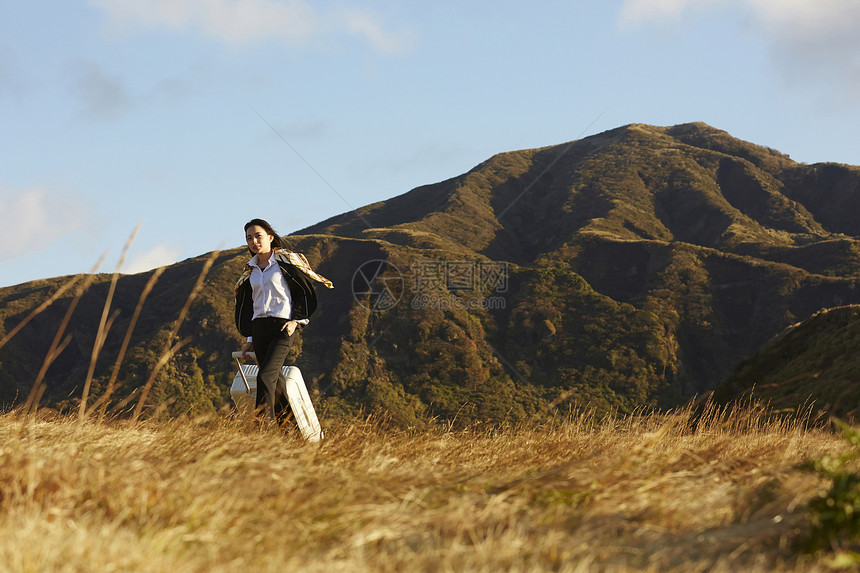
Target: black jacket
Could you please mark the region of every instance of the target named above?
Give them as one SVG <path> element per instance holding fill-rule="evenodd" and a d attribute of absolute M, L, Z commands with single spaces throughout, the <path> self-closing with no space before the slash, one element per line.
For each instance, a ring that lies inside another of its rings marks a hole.
<path fill-rule="evenodd" d="M 287 262 L 277 260 L 290 292 L 292 303 L 291 319 L 296 320 L 306 319 L 316 310 L 317 302 L 313 281 L 296 266 Z M 245 280 L 236 288 L 235 324 L 242 336 L 251 336 L 251 325 L 253 314 L 252 288 L 249 280 Z"/>

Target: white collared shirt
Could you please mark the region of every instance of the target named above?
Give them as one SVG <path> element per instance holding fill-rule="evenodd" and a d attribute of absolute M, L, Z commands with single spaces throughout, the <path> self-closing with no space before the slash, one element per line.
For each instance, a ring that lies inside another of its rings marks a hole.
<path fill-rule="evenodd" d="M 268 317 L 291 319 L 292 301 L 289 288 L 273 253 L 269 258 L 268 263 L 264 268 L 260 268 L 257 254 L 248 263 L 252 268 L 249 279 L 252 291 L 253 307 L 253 314 L 252 319 Z"/>
<path fill-rule="evenodd" d="M 256 254 L 248 263 L 252 268 L 249 280 L 252 289 L 253 311 L 252 319 L 268 317 L 291 319 L 292 305 L 291 293 L 273 253 L 264 269 L 260 268 L 258 259 Z M 308 318 L 295 321 L 307 325 L 309 322 Z M 247 341 L 252 342 L 252 337 L 248 337 Z"/>

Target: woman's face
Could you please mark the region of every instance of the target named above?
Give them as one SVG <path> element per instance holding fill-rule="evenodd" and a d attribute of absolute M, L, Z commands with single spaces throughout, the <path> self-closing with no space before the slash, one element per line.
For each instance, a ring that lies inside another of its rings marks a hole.
<path fill-rule="evenodd" d="M 271 243 L 273 239 L 273 236 L 268 234 L 264 228 L 258 225 L 252 225 L 246 231 L 246 241 L 249 248 L 254 254 L 265 253 L 271 251 Z"/>

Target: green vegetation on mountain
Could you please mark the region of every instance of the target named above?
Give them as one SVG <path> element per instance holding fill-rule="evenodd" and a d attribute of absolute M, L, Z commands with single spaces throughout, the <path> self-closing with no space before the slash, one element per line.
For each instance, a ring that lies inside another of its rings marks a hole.
<path fill-rule="evenodd" d="M 665 128 L 634 124 L 562 145 L 495 155 L 466 174 L 325 220 L 287 238 L 336 289 L 319 289 L 320 308 L 302 335 L 294 357 L 326 417 L 379 411 L 404 426 L 420 426 L 434 419 L 461 423 L 539 418 L 584 405 L 600 412 L 669 407 L 717 387 L 741 362 L 778 333 L 824 308 L 860 302 L 860 225 L 853 216 L 860 206 L 860 168 L 840 164 L 803 165 L 776 151 L 745 142 L 700 122 Z M 178 313 L 199 275 L 206 256 L 169 266 L 147 301 L 120 372 L 121 387 L 111 401 L 112 409 L 143 383 L 168 342 L 187 341 L 175 358 L 159 373 L 149 399 L 150 408 L 172 413 L 212 411 L 227 399 L 233 369 L 228 355 L 241 343 L 232 323 L 233 284 L 248 256 L 245 248 L 219 253 L 175 340 L 167 341 Z M 69 326 L 72 340 L 47 372 L 44 405 L 72 409 L 79 398 L 110 277 L 100 274 L 82 297 Z M 0 349 L 0 403 L 23 402 L 73 295 L 71 289 Z M 114 308 L 120 310 L 96 369 L 93 396 L 104 390 L 131 315 L 150 273 L 120 278 Z M 11 329 L 69 278 L 60 278 L 0 289 L 0 337 Z M 366 261 L 385 260 L 400 278 L 397 305 L 375 310 L 369 295 L 353 295 L 355 273 Z"/>
<path fill-rule="evenodd" d="M 843 419 L 854 420 L 860 418 L 860 355 L 857 350 L 860 339 L 860 305 L 850 305 L 821 311 L 805 321 L 790 327 L 766 344 L 753 356 L 742 362 L 731 376 L 715 390 L 713 397 L 717 402 L 726 403 L 749 397 L 768 404 L 776 411 L 793 412 L 800 408 L 809 408 L 816 417 L 836 416 Z"/>

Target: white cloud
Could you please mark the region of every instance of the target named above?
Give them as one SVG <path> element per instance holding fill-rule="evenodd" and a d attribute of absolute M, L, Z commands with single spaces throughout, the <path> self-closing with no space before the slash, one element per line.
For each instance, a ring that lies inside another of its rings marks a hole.
<path fill-rule="evenodd" d="M 789 86 L 807 89 L 824 89 L 824 99 L 840 107 L 852 107 L 860 103 L 860 37 L 857 31 L 860 26 L 860 3 L 855 0 L 819 0 L 815 2 L 806 2 L 795 0 L 748 0 L 757 10 L 759 27 L 769 42 L 775 66 Z"/>
<path fill-rule="evenodd" d="M 90 0 L 92 5 L 103 10 L 115 27 L 122 28 L 131 25 L 172 28 L 178 30 L 194 30 L 222 42 L 235 43 L 271 38 L 284 40 L 297 45 L 306 45 L 315 39 L 330 33 L 349 33 L 364 37 L 377 52 L 390 54 L 402 52 L 409 47 L 409 35 L 404 32 L 393 33 L 384 28 L 376 14 L 368 11 L 351 10 L 320 13 L 305 0 Z"/>
<path fill-rule="evenodd" d="M 679 17 L 685 9 L 693 0 L 625 0 L 620 10 L 619 19 L 622 23 L 635 23 L 651 19 L 656 20 Z"/>
<path fill-rule="evenodd" d="M 768 44 L 775 67 L 788 84 L 828 90 L 827 97 L 840 100 L 843 104 L 857 103 L 860 86 L 860 22 L 860 2 L 855 0 L 727 0 L 625 0 L 619 11 L 618 20 L 620 25 L 639 25 L 652 21 L 678 20 L 693 10 L 701 11 L 716 7 L 727 7 L 736 10 L 741 21 L 748 21 L 751 30 L 765 39 Z"/>
<path fill-rule="evenodd" d="M 344 10 L 338 13 L 345 30 L 355 35 L 365 38 L 379 53 L 390 54 L 396 54 L 406 52 L 412 47 L 413 39 L 412 34 L 405 30 L 401 30 L 397 32 L 390 32 L 384 29 L 376 16 L 365 11 L 351 10 Z"/>
<path fill-rule="evenodd" d="M 679 17 L 692 10 L 698 10 L 721 6 L 731 6 L 748 9 L 752 15 L 756 26 L 765 33 L 796 38 L 806 36 L 825 37 L 835 31 L 856 30 L 860 13 L 860 2 L 854 0 L 759 0 L 624 0 L 619 12 L 619 23 L 641 23 L 649 20 L 656 21 Z"/>
<path fill-rule="evenodd" d="M 129 274 L 134 274 L 151 270 L 163 266 L 170 265 L 176 262 L 181 252 L 181 247 L 170 244 L 161 244 L 145 252 L 133 255 L 127 259 L 121 270 L 122 273 Z"/>
<path fill-rule="evenodd" d="M 860 3 L 854 0 L 767 0 L 746 0 L 741 4 L 748 4 L 753 8 L 760 25 L 771 33 L 793 37 L 816 36 L 823 38 L 834 32 L 856 31 L 860 10 Z"/>
<path fill-rule="evenodd" d="M 40 188 L 29 188 L 6 190 L 0 189 L 0 260 L 8 260 L 25 253 L 40 253 L 58 239 L 85 226 L 87 219 L 84 208 L 70 197 L 64 194 Z"/>
<path fill-rule="evenodd" d="M 162 26 L 182 30 L 194 27 L 208 36 L 227 42 L 238 42 L 274 36 L 297 40 L 302 40 L 312 32 L 316 26 L 315 18 L 310 7 L 298 0 L 282 2 L 271 0 L 92 0 L 92 4 L 106 12 L 116 25 L 138 24 L 156 27 Z"/>

